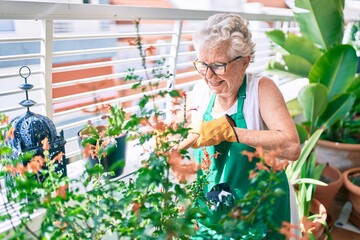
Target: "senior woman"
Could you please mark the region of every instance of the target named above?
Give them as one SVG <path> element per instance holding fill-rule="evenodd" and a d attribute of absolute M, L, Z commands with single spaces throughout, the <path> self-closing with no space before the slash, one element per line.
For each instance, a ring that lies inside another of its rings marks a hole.
<path fill-rule="evenodd" d="M 252 41 L 252 35 L 248 27 L 248 22 L 239 15 L 230 13 L 221 13 L 211 16 L 194 34 L 194 46 L 198 56 L 193 64 L 204 80 L 195 86 L 190 96 L 190 108 L 197 110 L 191 112 L 191 124 L 193 131 L 185 141 L 180 144 L 181 149 L 191 147 L 195 148 L 195 159 L 200 163 L 203 156 L 203 146 L 211 154 L 220 153 L 216 159 L 212 159 L 208 180 L 209 184 L 203 190 L 208 193 L 215 189 L 219 191 L 224 190 L 233 194 L 236 199 L 241 199 L 250 188 L 249 171 L 255 168 L 255 163 L 248 161 L 247 157 L 241 154 L 242 150 L 254 151 L 254 147 L 261 147 L 265 150 L 281 149 L 277 157 L 289 160 L 298 160 L 300 149 L 298 135 L 293 121 L 289 113 L 281 93 L 275 83 L 269 78 L 256 74 L 246 73 L 246 69 L 253 58 L 255 45 Z M 291 216 L 290 198 L 294 197 L 287 181 L 284 171 L 281 175 L 283 181 L 281 186 L 285 194 L 273 205 L 275 214 L 274 221 L 280 225 L 282 221 L 290 222 L 290 218 L 297 219 L 295 213 Z M 281 239 L 280 235 L 266 233 L 266 239 Z"/>

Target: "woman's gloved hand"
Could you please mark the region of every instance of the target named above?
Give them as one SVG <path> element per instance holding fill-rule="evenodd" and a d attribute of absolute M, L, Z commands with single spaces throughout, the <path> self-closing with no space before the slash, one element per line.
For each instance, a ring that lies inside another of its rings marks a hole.
<path fill-rule="evenodd" d="M 191 147 L 195 148 L 199 148 L 205 146 L 217 145 L 224 141 L 233 142 L 238 142 L 238 138 L 235 132 L 234 128 L 236 125 L 234 120 L 227 114 L 219 118 L 208 122 L 202 122 L 200 126 L 194 128 L 191 132 L 200 136 L 192 143 Z"/>
<path fill-rule="evenodd" d="M 193 123 L 188 127 L 193 128 L 189 132 L 188 138 L 182 141 L 179 145 L 178 149 L 186 149 L 190 147 L 197 148 L 208 146 L 217 145 L 224 141 L 233 142 L 239 142 L 236 134 L 234 128 L 236 125 L 234 120 L 227 114 L 219 118 L 208 122 Z"/>

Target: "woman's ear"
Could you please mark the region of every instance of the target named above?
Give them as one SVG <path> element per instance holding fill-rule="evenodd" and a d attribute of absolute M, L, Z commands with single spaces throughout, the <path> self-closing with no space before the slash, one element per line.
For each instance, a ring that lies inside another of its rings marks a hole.
<path fill-rule="evenodd" d="M 245 58 L 244 56 L 243 65 L 243 66 L 247 68 L 250 62 L 250 56 L 246 56 Z"/>

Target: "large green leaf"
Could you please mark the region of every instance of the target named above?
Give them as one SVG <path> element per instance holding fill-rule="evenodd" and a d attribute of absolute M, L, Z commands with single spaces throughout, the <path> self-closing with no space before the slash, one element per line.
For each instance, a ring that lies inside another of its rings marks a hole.
<path fill-rule="evenodd" d="M 287 70 L 292 73 L 302 77 L 308 77 L 311 67 L 312 69 L 312 64 L 305 59 L 299 56 L 295 55 L 283 55 L 283 58 L 286 65 L 287 66 Z"/>
<path fill-rule="evenodd" d="M 285 33 L 283 31 L 279 30 L 274 30 L 266 32 L 267 37 L 271 39 L 273 42 L 282 47 L 284 46 L 285 40 Z"/>
<path fill-rule="evenodd" d="M 306 119 L 310 122 L 312 126 L 310 132 L 310 133 L 314 132 L 312 131 L 313 125 L 314 125 L 316 120 L 325 109 L 327 105 L 328 101 L 328 91 L 326 87 L 324 85 L 320 84 L 310 83 L 310 84 L 303 87 L 299 92 L 298 96 L 298 100 L 300 104 L 303 109 L 303 112 Z"/>
<path fill-rule="evenodd" d="M 290 54 L 296 55 L 301 57 L 305 59 L 312 64 L 314 64 L 318 58 L 322 55 L 322 52 L 316 47 L 312 41 L 305 37 L 298 36 L 294 34 L 290 33 L 286 36 L 282 31 L 278 30 L 274 30 L 266 33 L 269 38 L 273 41 L 280 46 Z"/>
<path fill-rule="evenodd" d="M 318 126 L 322 126 L 326 128 L 330 127 L 330 126 L 341 118 L 347 113 L 349 112 L 352 107 L 354 103 L 356 98 L 354 94 L 352 93 L 347 93 L 339 95 L 330 102 L 329 102 L 327 107 L 323 113 L 321 115 L 319 119 Z"/>
<path fill-rule="evenodd" d="M 316 44 L 320 45 L 323 49 L 327 49 L 336 44 L 340 44 L 342 42 L 344 31 L 344 21 L 343 12 L 344 0 L 295 0 L 295 6 L 306 11 L 295 12 L 295 20 L 299 23 L 300 29 L 302 34 L 312 40 Z"/>
<path fill-rule="evenodd" d="M 273 60 L 271 60 L 268 64 L 267 69 L 270 70 L 278 70 L 282 71 L 287 72 L 286 67 L 286 66 L 277 61 Z"/>
<path fill-rule="evenodd" d="M 309 82 L 313 83 L 316 82 L 324 84 L 328 88 L 329 92 L 328 95 L 329 99 L 333 98 L 336 95 L 345 92 L 350 86 L 354 80 L 355 75 L 357 67 L 357 58 L 356 53 L 353 47 L 349 45 L 338 45 L 324 53 L 319 60 L 315 63 L 310 71 L 309 76 Z"/>
<path fill-rule="evenodd" d="M 305 127 L 301 125 L 297 124 L 295 125 L 297 130 L 297 131 L 300 141 L 301 145 L 302 144 L 308 139 L 308 133 Z"/>
<path fill-rule="evenodd" d="M 360 75 L 357 75 L 355 79 L 352 81 L 351 86 L 348 88 L 348 92 L 351 92 L 355 94 L 356 96 L 356 100 L 354 104 L 355 105 L 359 105 L 360 103 Z"/>

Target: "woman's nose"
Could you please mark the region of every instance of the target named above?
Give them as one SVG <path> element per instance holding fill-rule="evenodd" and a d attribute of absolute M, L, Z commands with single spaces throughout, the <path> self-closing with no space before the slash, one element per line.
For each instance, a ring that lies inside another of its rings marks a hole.
<path fill-rule="evenodd" d="M 211 67 L 208 67 L 205 73 L 205 78 L 207 79 L 211 79 L 214 75 L 213 71 L 209 68 Z"/>

